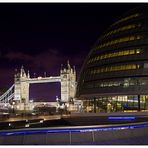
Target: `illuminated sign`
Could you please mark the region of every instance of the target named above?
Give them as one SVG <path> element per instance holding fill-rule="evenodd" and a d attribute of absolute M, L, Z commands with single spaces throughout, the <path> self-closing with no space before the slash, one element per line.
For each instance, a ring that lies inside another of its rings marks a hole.
<path fill-rule="evenodd" d="M 133 116 L 112 116 L 107 118 L 110 120 L 135 120 L 135 117 Z"/>

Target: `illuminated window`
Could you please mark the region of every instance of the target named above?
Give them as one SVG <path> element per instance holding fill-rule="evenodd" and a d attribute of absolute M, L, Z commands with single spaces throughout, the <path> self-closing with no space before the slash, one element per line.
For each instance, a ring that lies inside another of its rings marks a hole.
<path fill-rule="evenodd" d="M 127 64 L 125 65 L 124 65 L 110 66 L 111 67 L 107 66 L 109 67 L 98 68 L 91 70 L 90 73 L 93 74 L 103 73 L 117 71 L 131 70 L 135 69 L 139 69 L 140 67 L 140 65 L 136 64 Z"/>
<path fill-rule="evenodd" d="M 114 25 L 120 23 L 124 21 L 126 21 L 130 19 L 135 18 L 141 15 L 138 13 L 131 15 L 121 19 L 113 24 Z"/>
<path fill-rule="evenodd" d="M 129 41 L 138 40 L 142 38 L 142 36 L 138 35 L 134 35 L 136 36 L 131 36 L 119 38 L 111 41 L 109 41 L 105 43 L 98 45 L 95 49 L 95 50 L 105 47 L 112 45 L 121 43 Z"/>
<path fill-rule="evenodd" d="M 113 34 L 117 34 L 116 33 L 128 30 L 136 28 L 141 26 L 141 24 L 133 24 L 125 26 L 124 26 L 117 29 L 111 31 L 104 35 L 103 37 L 106 37 Z"/>
<path fill-rule="evenodd" d="M 126 50 L 122 51 L 114 52 L 106 54 L 103 54 L 92 58 L 88 60 L 88 64 L 94 62 L 98 61 L 99 60 L 107 59 L 117 57 L 130 55 L 139 54 L 141 53 L 141 49 L 129 49 L 131 50 Z"/>
<path fill-rule="evenodd" d="M 138 55 L 140 53 L 140 49 L 137 49 L 136 52 Z"/>
<path fill-rule="evenodd" d="M 95 86 L 100 87 L 113 87 L 122 86 L 120 85 L 124 82 L 118 81 L 111 81 L 107 82 L 99 82 L 99 84 Z"/>
<path fill-rule="evenodd" d="M 98 82 L 96 82 L 95 86 L 98 87 L 120 87 L 118 86 L 123 87 L 127 87 L 137 85 L 145 85 L 147 84 L 142 82 L 144 81 L 141 81 L 141 83 L 137 83 L 138 80 L 134 79 L 126 78 L 124 80 L 112 81 Z"/>

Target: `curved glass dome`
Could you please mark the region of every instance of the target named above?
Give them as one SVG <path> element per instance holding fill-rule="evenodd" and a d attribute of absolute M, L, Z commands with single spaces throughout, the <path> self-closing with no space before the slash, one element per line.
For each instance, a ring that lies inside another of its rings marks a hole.
<path fill-rule="evenodd" d="M 89 100 L 95 98 L 99 100 L 101 98 L 107 102 L 113 102 L 114 99 L 116 102 L 119 100 L 123 103 L 119 104 L 125 109 L 122 105 L 125 101 L 123 100 L 129 101 L 130 99 L 136 104 L 133 108 L 144 109 L 143 105 L 147 109 L 146 99 L 148 98 L 148 41 L 148 6 L 146 6 L 134 9 L 130 11 L 123 16 L 117 21 L 108 28 L 97 41 L 86 58 L 86 59 L 81 70 L 81 73 L 77 89 L 77 97 L 84 100 Z M 144 104 L 138 104 L 138 102 L 141 103 L 139 99 L 144 100 Z M 129 104 L 128 107 L 129 110 Z"/>

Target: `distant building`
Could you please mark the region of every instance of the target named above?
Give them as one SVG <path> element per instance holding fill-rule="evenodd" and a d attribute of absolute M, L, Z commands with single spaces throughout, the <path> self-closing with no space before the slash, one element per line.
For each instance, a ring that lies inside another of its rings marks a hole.
<path fill-rule="evenodd" d="M 86 59 L 82 68 L 80 78 L 78 83 L 77 92 L 77 96 L 82 100 L 84 105 L 85 111 L 92 112 L 102 112 L 125 111 L 144 111 L 148 110 L 148 5 L 146 5 L 141 7 L 133 9 L 124 15 L 117 21 L 108 28 L 97 41 L 95 45 L 94 45 Z"/>

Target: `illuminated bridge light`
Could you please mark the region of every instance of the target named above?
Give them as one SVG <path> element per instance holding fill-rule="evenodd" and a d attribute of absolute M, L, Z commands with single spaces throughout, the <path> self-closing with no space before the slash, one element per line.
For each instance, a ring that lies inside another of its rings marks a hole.
<path fill-rule="evenodd" d="M 123 116 L 112 116 L 107 118 L 110 120 L 135 120 L 135 117 L 131 116 L 121 117 Z"/>
<path fill-rule="evenodd" d="M 45 120 L 40 120 L 40 123 L 43 123 L 44 121 Z"/>
<path fill-rule="evenodd" d="M 25 127 L 29 127 L 31 125 L 27 124 L 26 123 Z"/>

